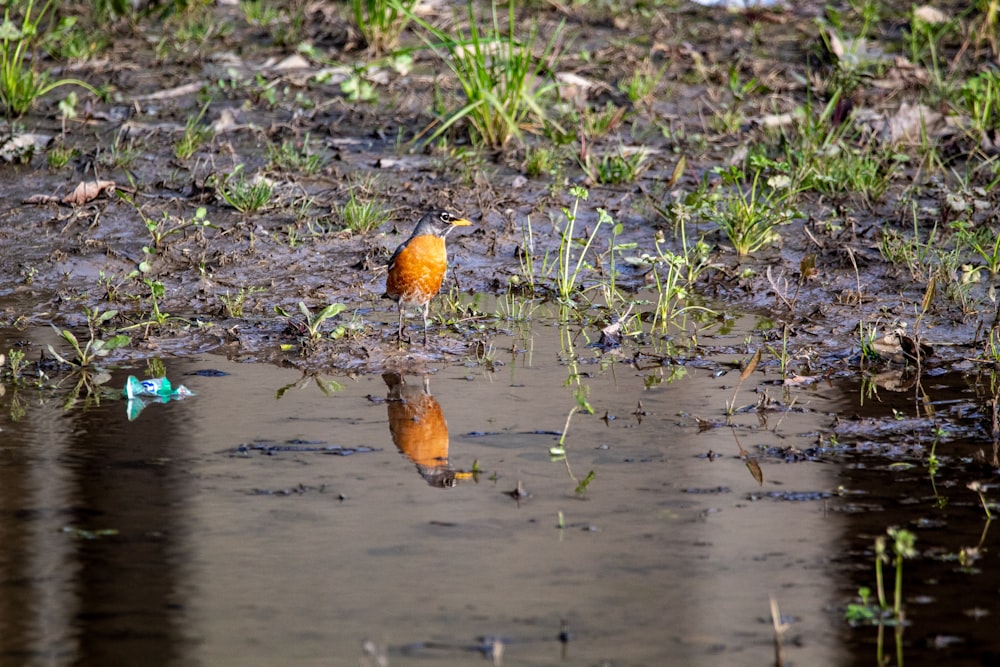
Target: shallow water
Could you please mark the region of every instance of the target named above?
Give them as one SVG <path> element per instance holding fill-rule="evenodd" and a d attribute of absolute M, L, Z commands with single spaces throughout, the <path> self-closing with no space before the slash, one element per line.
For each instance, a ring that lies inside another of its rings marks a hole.
<path fill-rule="evenodd" d="M 934 513 L 923 469 L 900 473 L 881 452 L 864 453 L 858 434 L 841 431 L 838 444 L 793 464 L 772 448 L 807 450 L 837 431 L 836 416 L 857 414 L 862 388 L 846 380 L 804 386 L 783 397 L 793 410 L 737 414 L 735 432 L 723 424 L 739 371 L 725 371 L 753 324 L 746 320 L 727 333 L 701 336 L 707 364 L 690 364 L 681 380 L 655 383 L 676 368 L 637 369 L 623 360 L 601 362 L 581 345 L 579 372 L 595 415 L 574 414 L 569 424 L 565 460 L 549 456 L 577 399 L 557 327 L 537 324 L 528 338 L 495 337 L 492 373 L 472 358 L 430 363 L 427 377 L 405 376 L 404 403 L 385 400 L 390 391 L 383 377 L 331 378 L 342 386 L 328 395 L 298 371 L 258 364 L 237 364 L 213 354 L 166 361 L 168 375 L 197 393 L 191 399 L 151 405 L 129 422 L 125 401 L 107 398 L 85 410 L 25 387 L 16 392 L 25 415 L 4 419 L 0 442 L 0 582 L 5 602 L 0 618 L 3 664 L 137 664 L 153 657 L 167 664 L 469 664 L 502 648 L 502 664 L 748 665 L 774 663 L 771 595 L 790 626 L 782 644 L 788 665 L 873 664 L 875 628 L 850 629 L 842 612 L 859 585 L 873 585 L 871 543 L 886 527 Z M 995 587 L 981 574 L 934 589 L 934 602 L 917 599 L 905 641 L 909 665 L 949 654 L 959 665 L 976 634 L 966 628 L 958 649 L 928 650 L 926 637 L 943 624 L 927 615 L 939 607 L 956 635 L 953 608 L 992 609 Z M 985 523 L 976 496 L 967 490 L 949 506 L 945 525 L 960 543 L 974 544 Z M 739 389 L 737 406 L 754 405 L 758 383 L 774 379 L 757 372 Z M 740 447 L 759 458 L 764 480 L 761 487 L 739 455 Z M 892 414 L 890 396 L 866 402 L 867 415 Z M 934 578 L 934 560 L 925 558 L 912 568 Z M 119 369 L 109 386 L 120 387 L 135 369 Z M 942 591 L 961 590 L 966 597 L 951 604 Z M 591 470 L 595 476 L 582 493 L 575 489 Z M 887 478 L 900 483 L 898 496 L 884 487 Z M 928 587 L 922 579 L 910 582 L 916 595 Z M 935 540 L 921 532 L 919 547 Z"/>

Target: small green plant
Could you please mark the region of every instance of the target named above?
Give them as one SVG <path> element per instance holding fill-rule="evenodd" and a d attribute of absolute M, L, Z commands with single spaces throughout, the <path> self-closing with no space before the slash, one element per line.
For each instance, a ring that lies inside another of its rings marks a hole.
<path fill-rule="evenodd" d="M 961 88 L 959 100 L 963 108 L 970 116 L 973 129 L 981 133 L 989 132 L 1000 127 L 1000 73 L 993 70 L 987 70 L 967 80 Z"/>
<path fill-rule="evenodd" d="M 580 124 L 583 137 L 591 141 L 605 137 L 617 128 L 623 122 L 626 110 L 622 107 L 617 107 L 613 102 L 608 101 L 603 108 L 584 108 L 580 118 Z"/>
<path fill-rule="evenodd" d="M 113 335 L 108 338 L 100 338 L 102 326 L 118 315 L 117 309 L 100 312 L 99 306 L 92 309 L 85 307 L 89 337 L 83 344 L 70 329 L 59 329 L 53 325 L 53 329 L 72 347 L 74 354 L 72 358 L 63 357 L 49 344 L 48 349 L 55 359 L 65 364 L 80 368 L 89 367 L 96 361 L 118 348 L 129 344 L 131 340 L 129 336 L 122 334 Z"/>
<path fill-rule="evenodd" d="M 155 46 L 155 52 L 158 58 L 162 59 L 184 55 L 192 59 L 201 57 L 205 49 L 228 35 L 232 32 L 233 26 L 225 21 L 218 21 L 208 9 L 208 3 L 189 3 L 195 6 L 188 11 L 174 14 L 168 21 L 170 28 Z"/>
<path fill-rule="evenodd" d="M 140 208 L 136 207 L 151 237 L 151 247 L 147 253 L 149 255 L 155 254 L 155 251 L 163 248 L 167 239 L 172 235 L 181 234 L 188 229 L 202 230 L 209 228 L 214 229 L 218 228 L 207 218 L 207 209 L 203 207 L 198 207 L 191 219 L 177 219 L 164 211 L 160 219 L 149 218 L 144 215 Z M 144 272 L 148 271 L 148 266 L 140 271 Z"/>
<path fill-rule="evenodd" d="M 525 151 L 524 172 L 528 177 L 535 178 L 542 176 L 554 176 L 558 171 L 560 162 L 558 152 L 554 149 L 548 146 L 528 146 Z"/>
<path fill-rule="evenodd" d="M 310 343 L 318 342 L 322 336 L 320 328 L 325 321 L 339 314 L 347 308 L 344 304 L 338 303 L 328 305 L 315 314 L 308 308 L 304 302 L 298 302 L 298 310 L 304 319 L 300 320 L 276 305 L 275 312 L 279 315 L 288 319 L 292 325 L 300 329 Z M 342 326 L 330 334 L 330 338 L 338 338 L 344 334 Z"/>
<path fill-rule="evenodd" d="M 581 201 L 586 201 L 589 195 L 586 189 L 574 185 L 570 190 L 570 194 L 575 198 L 571 208 L 564 207 L 562 211 L 566 221 L 562 229 L 558 230 L 560 241 L 558 259 L 558 272 L 556 276 L 556 286 L 560 301 L 566 304 L 572 303 L 572 297 L 584 267 L 587 253 L 603 223 L 612 221 L 610 215 L 603 209 L 598 209 L 599 217 L 589 237 L 582 239 L 575 238 L 575 226 L 578 214 L 578 208 Z M 582 247 L 577 254 L 575 247 L 582 243 Z"/>
<path fill-rule="evenodd" d="M 3 22 L 0 26 L 0 101 L 8 118 L 21 116 L 28 111 L 37 99 L 57 88 L 67 85 L 76 85 L 96 94 L 92 86 L 77 79 L 62 79 L 52 80 L 48 72 L 36 70 L 36 66 L 42 60 L 36 47 L 44 33 L 41 24 L 52 4 L 49 0 L 36 13 L 35 0 L 26 1 L 5 3 Z M 24 15 L 18 16 L 19 10 Z"/>
<path fill-rule="evenodd" d="M 63 16 L 53 28 L 45 33 L 42 42 L 42 46 L 46 52 L 57 58 L 76 60 L 84 60 L 93 56 L 106 49 L 110 43 L 109 38 L 103 31 L 91 30 L 81 23 L 78 16 Z"/>
<path fill-rule="evenodd" d="M 615 153 L 604 155 L 596 164 L 588 154 L 584 168 L 593 180 L 600 184 L 617 185 L 635 182 L 644 169 L 647 156 L 646 151 L 640 150 L 627 152 L 620 149 Z"/>
<path fill-rule="evenodd" d="M 228 289 L 224 295 L 220 294 L 218 297 L 227 316 L 231 318 L 242 318 L 244 313 L 244 308 L 248 297 L 254 293 L 263 291 L 264 288 L 258 287 L 251 287 L 241 286 L 235 295 L 231 294 Z"/>
<path fill-rule="evenodd" d="M 244 214 L 256 212 L 264 208 L 270 203 L 273 192 L 273 184 L 267 179 L 263 177 L 247 178 L 243 172 L 243 165 L 240 164 L 220 182 L 216 178 L 216 191 L 229 206 Z"/>
<path fill-rule="evenodd" d="M 193 156 L 212 135 L 212 129 L 201 124 L 208 107 L 207 102 L 197 114 L 188 118 L 183 134 L 174 147 L 174 154 L 178 159 L 185 160 Z"/>
<path fill-rule="evenodd" d="M 538 302 L 509 290 L 497 298 L 495 316 L 498 319 L 518 323 L 523 323 L 531 321 Z"/>
<path fill-rule="evenodd" d="M 985 267 L 992 276 L 996 276 L 1000 271 L 1000 235 L 988 227 L 976 227 L 970 224 L 953 225 L 952 228 L 956 230 L 956 242 L 969 246 L 983 261 Z"/>
<path fill-rule="evenodd" d="M 165 312 L 160 309 L 160 301 L 165 295 L 165 287 L 162 282 L 146 278 L 141 281 L 150 289 L 150 311 L 149 318 L 142 325 L 152 324 L 163 325 L 170 319 L 170 314 Z"/>
<path fill-rule="evenodd" d="M 413 8 L 417 5 L 417 0 L 351 0 L 350 5 L 355 24 L 373 55 L 379 56 L 395 48 L 401 34 L 409 23 Z"/>
<path fill-rule="evenodd" d="M 864 204 L 869 206 L 883 197 L 891 181 L 892 169 L 897 160 L 904 160 L 902 155 L 890 154 L 887 158 L 881 148 L 871 146 L 861 150 L 856 150 L 845 147 L 817 160 L 800 187 L 813 190 L 832 198 L 841 195 L 856 195 Z"/>
<path fill-rule="evenodd" d="M 347 100 L 353 102 L 374 102 L 378 97 L 373 84 L 369 79 L 367 73 L 367 68 L 357 65 L 350 75 L 341 82 L 340 87 Z"/>
<path fill-rule="evenodd" d="M 273 24 L 279 21 L 281 17 L 281 12 L 279 8 L 271 3 L 270 0 L 240 0 L 239 7 L 245 19 L 249 24 L 265 28 L 269 28 Z"/>
<path fill-rule="evenodd" d="M 762 171 L 755 171 L 748 187 L 743 181 L 742 172 L 734 166 L 722 171 L 723 183 L 732 188 L 718 198 L 713 209 L 709 213 L 710 220 L 716 224 L 733 246 L 739 256 L 746 256 L 781 239 L 775 228 L 790 221 L 797 213 L 788 201 L 787 179 L 776 177 L 769 179 L 766 185 L 762 182 Z"/>
<path fill-rule="evenodd" d="M 904 39 L 909 49 L 909 58 L 912 63 L 924 66 L 930 76 L 932 91 L 943 92 L 947 86 L 947 68 L 943 66 L 940 50 L 946 36 L 957 28 L 958 19 L 938 21 L 938 17 L 944 19 L 944 15 L 939 12 L 932 16 L 914 5 L 909 23 L 909 29 L 904 34 Z"/>
<path fill-rule="evenodd" d="M 912 532 L 891 526 L 886 532 L 892 540 L 892 554 L 889 553 L 887 539 L 884 535 L 877 537 L 874 542 L 876 589 L 877 602 L 872 600 L 872 591 L 866 587 L 859 588 L 860 603 L 849 603 L 844 615 L 851 624 L 880 624 L 899 625 L 902 621 L 903 561 L 916 555 L 915 543 L 916 537 Z M 885 575 L 883 565 L 892 561 L 895 568 L 894 595 L 891 608 L 886 593 Z"/>
<path fill-rule="evenodd" d="M 927 234 L 925 240 L 921 240 L 918 211 L 915 203 L 913 203 L 912 215 L 913 225 L 913 235 L 907 235 L 893 229 L 884 229 L 879 242 L 879 250 L 882 257 L 894 265 L 907 268 L 915 280 L 925 279 L 934 267 L 939 255 L 941 245 L 936 221 Z"/>
<path fill-rule="evenodd" d="M 620 92 L 626 95 L 633 104 L 649 104 L 655 95 L 657 85 L 662 78 L 666 70 L 666 64 L 657 70 L 650 60 L 646 59 L 632 69 L 631 74 L 617 83 Z"/>
<path fill-rule="evenodd" d="M 51 169 L 56 170 L 61 169 L 68 165 L 71 160 L 80 153 L 75 149 L 61 145 L 54 145 L 48 151 L 46 155 L 47 166 Z"/>
<path fill-rule="evenodd" d="M 548 250 L 541 260 L 542 267 L 536 265 L 537 256 L 535 250 L 535 238 L 530 215 L 521 227 L 522 235 L 522 245 L 518 254 L 521 270 L 517 277 L 518 285 L 524 284 L 530 291 L 534 292 L 539 288 L 538 281 L 542 275 L 548 275 L 550 266 Z"/>
<path fill-rule="evenodd" d="M 276 46 L 288 46 L 297 44 L 303 41 L 303 30 L 306 18 L 302 3 L 283 3 L 272 0 L 240 0 L 239 5 L 244 18 L 248 24 L 258 27 L 266 31 Z"/>
<path fill-rule="evenodd" d="M 392 211 L 374 199 L 364 200 L 358 197 L 356 192 L 353 191 L 347 202 L 339 208 L 338 213 L 344 228 L 354 233 L 367 233 L 377 228 L 389 220 Z"/>
<path fill-rule="evenodd" d="M 860 603 L 854 602 L 849 603 L 845 611 L 846 620 L 853 625 L 865 625 L 877 622 L 880 617 L 878 607 L 874 605 L 871 598 L 872 592 L 870 588 L 862 586 L 858 590 L 858 595 L 860 599 Z"/>
<path fill-rule="evenodd" d="M 4 355 L 0 355 L 0 371 L 3 379 L 16 386 L 20 384 L 24 376 L 24 372 L 29 365 L 26 359 L 26 354 L 23 349 L 10 348 L 5 359 Z"/>
<path fill-rule="evenodd" d="M 462 119 L 469 123 L 473 140 L 489 147 L 498 148 L 505 146 L 510 139 L 521 136 L 522 127 L 533 125 L 558 125 L 546 115 L 543 97 L 556 86 L 553 80 L 542 83 L 553 69 L 562 35 L 562 24 L 554 31 L 551 40 L 537 53 L 535 49 L 538 33 L 537 24 L 525 38 L 519 38 L 515 32 L 516 21 L 514 3 L 509 3 L 506 31 L 502 28 L 495 0 L 491 4 L 491 28 L 482 30 L 474 13 L 475 2 L 468 3 L 469 33 L 455 28 L 445 30 L 431 24 L 408 10 L 406 14 L 431 35 L 423 40 L 449 68 L 458 80 L 466 98 L 464 104 L 447 115 L 427 141 L 433 141 Z"/>
<path fill-rule="evenodd" d="M 325 161 L 322 155 L 315 152 L 310 146 L 310 135 L 306 134 L 300 145 L 291 141 L 284 141 L 279 145 L 268 144 L 267 150 L 270 169 L 281 172 L 291 172 L 307 176 L 315 175 L 324 165 Z"/>
<path fill-rule="evenodd" d="M 129 168 L 141 154 L 141 150 L 135 138 L 128 135 L 128 132 L 122 130 L 116 133 L 113 143 L 108 148 L 103 150 L 99 149 L 99 155 L 98 160 L 101 165 L 114 168 Z"/>

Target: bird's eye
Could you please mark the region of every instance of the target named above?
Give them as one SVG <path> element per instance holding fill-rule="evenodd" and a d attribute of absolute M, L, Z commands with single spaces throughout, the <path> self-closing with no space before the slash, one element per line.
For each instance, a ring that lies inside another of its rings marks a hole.
<path fill-rule="evenodd" d="M 447 212 L 441 212 L 440 217 L 441 221 L 446 222 L 450 222 L 452 218 L 452 216 Z"/>

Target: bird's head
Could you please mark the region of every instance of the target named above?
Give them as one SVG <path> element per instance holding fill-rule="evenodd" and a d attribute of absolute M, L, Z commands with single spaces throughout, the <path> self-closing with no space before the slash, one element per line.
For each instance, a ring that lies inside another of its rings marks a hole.
<path fill-rule="evenodd" d="M 455 216 L 448 212 L 443 211 L 434 211 L 426 213 L 419 221 L 413 233 L 413 236 L 432 235 L 444 238 L 453 228 L 461 226 L 468 226 L 472 224 L 469 220 Z"/>

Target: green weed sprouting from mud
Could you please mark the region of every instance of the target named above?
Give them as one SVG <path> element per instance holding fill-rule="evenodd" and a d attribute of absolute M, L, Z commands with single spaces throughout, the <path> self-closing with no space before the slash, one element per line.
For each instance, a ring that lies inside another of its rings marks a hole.
<path fill-rule="evenodd" d="M 46 154 L 46 162 L 48 167 L 53 170 L 61 169 L 68 165 L 70 161 L 79 154 L 78 150 L 74 148 L 64 146 L 60 144 L 54 144 L 48 150 Z"/>
<path fill-rule="evenodd" d="M 716 224 L 732 245 L 739 256 L 746 256 L 781 239 L 776 229 L 799 214 L 790 204 L 787 179 L 775 176 L 762 183 L 762 170 L 756 170 L 747 185 L 744 181 L 744 172 L 734 167 L 721 170 L 724 184 L 731 188 L 717 198 L 708 212 L 709 219 Z"/>
<path fill-rule="evenodd" d="M 980 73 L 976 76 L 969 79 L 963 84 L 960 92 L 959 101 L 962 107 L 970 116 L 973 131 L 981 134 L 996 130 L 1000 125 L 1000 73 L 989 70 Z"/>
<path fill-rule="evenodd" d="M 976 226 L 971 223 L 963 221 L 959 223 L 954 223 L 950 226 L 956 233 L 956 243 L 968 246 L 984 263 L 982 267 L 976 267 L 980 270 L 984 267 L 992 276 L 996 276 L 1000 271 L 1000 233 L 995 232 L 989 226 Z"/>
<path fill-rule="evenodd" d="M 48 53 L 57 58 L 71 60 L 85 60 L 94 56 L 107 49 L 110 43 L 110 36 L 106 32 L 93 30 L 92 26 L 84 24 L 78 16 L 62 16 L 56 25 L 46 32 L 42 40 L 42 48 Z"/>
<path fill-rule="evenodd" d="M 688 306 L 678 309 L 677 305 L 688 300 L 691 288 L 695 283 L 702 272 L 710 265 L 707 245 L 700 241 L 691 246 L 682 231 L 682 247 L 680 252 L 676 253 L 663 246 L 664 240 L 658 237 L 654 240 L 657 256 L 643 256 L 653 269 L 652 273 L 657 296 L 652 327 L 655 331 L 658 326 L 665 328 L 679 314 L 688 310 Z"/>
<path fill-rule="evenodd" d="M 268 0 L 239 0 L 239 6 L 240 10 L 245 20 L 250 24 L 266 28 L 277 22 L 281 18 L 281 13 L 280 9 Z"/>
<path fill-rule="evenodd" d="M 588 153 L 585 157 L 582 166 L 589 176 L 596 182 L 601 184 L 616 185 L 635 182 L 646 166 L 647 153 L 642 150 L 631 151 L 627 152 L 621 149 L 616 152 L 604 155 L 598 160 Z"/>
<path fill-rule="evenodd" d="M 939 22 L 931 20 L 914 4 L 908 24 L 910 28 L 904 32 L 905 46 L 909 49 L 909 62 L 925 67 L 930 77 L 929 90 L 946 98 L 950 96 L 947 91 L 947 72 L 943 67 L 941 50 L 943 40 L 957 28 L 958 21 L 954 20 Z"/>
<path fill-rule="evenodd" d="M 171 318 L 171 315 L 160 308 L 160 302 L 165 296 L 165 287 L 162 282 L 144 277 L 141 281 L 146 285 L 149 290 L 150 307 L 148 319 L 134 326 L 147 326 L 154 324 L 162 326 Z"/>
<path fill-rule="evenodd" d="M 350 0 L 351 13 L 355 24 L 364 39 L 369 51 L 374 55 L 378 56 L 395 48 L 401 34 L 408 24 L 417 0 Z"/>
<path fill-rule="evenodd" d="M 212 129 L 201 124 L 209 105 L 205 103 L 197 114 L 188 118 L 181 137 L 174 146 L 174 156 L 184 161 L 194 155 L 212 135 Z"/>
<path fill-rule="evenodd" d="M 3 379 L 16 386 L 23 380 L 24 373 L 29 364 L 26 360 L 26 354 L 23 349 L 9 348 L 7 355 L 0 354 L 0 373 Z"/>
<path fill-rule="evenodd" d="M 443 30 L 409 11 L 405 12 L 431 36 L 423 38 L 428 47 L 447 65 L 458 81 L 465 96 L 465 103 L 447 115 L 426 141 L 434 141 L 463 119 L 471 126 L 473 140 L 491 148 L 502 148 L 510 139 L 521 136 L 523 127 L 532 126 L 538 129 L 549 124 L 559 127 L 546 113 L 544 97 L 556 86 L 551 79 L 543 83 L 553 69 L 552 63 L 558 58 L 557 47 L 561 40 L 563 23 L 555 30 L 551 39 L 537 55 L 534 50 L 538 35 L 537 23 L 525 39 L 516 35 L 515 3 L 510 3 L 506 29 L 502 28 L 495 0 L 491 5 L 491 28 L 480 29 L 474 10 L 476 3 L 468 2 L 468 34 L 459 29 Z"/>
<path fill-rule="evenodd" d="M 102 329 L 107 322 L 118 315 L 118 310 L 100 311 L 99 307 L 90 308 L 84 307 L 87 321 L 88 337 L 83 343 L 70 329 L 59 329 L 53 325 L 53 329 L 73 348 L 73 357 L 65 357 L 61 355 L 49 344 L 48 351 L 60 362 L 78 368 L 85 368 L 94 364 L 97 360 L 106 356 L 112 351 L 118 348 L 129 344 L 131 340 L 129 336 L 122 334 L 116 334 L 106 338 L 101 337 Z"/>
<path fill-rule="evenodd" d="M 886 158 L 884 150 L 874 145 L 870 145 L 866 148 L 858 149 L 844 147 L 821 159 L 816 160 L 801 187 L 832 197 L 844 194 L 856 194 L 867 206 L 879 200 L 885 193 L 890 183 L 893 163 L 902 157 L 893 154 Z"/>
<path fill-rule="evenodd" d="M 284 3 L 273 0 L 240 0 L 239 6 L 245 20 L 251 25 L 257 26 L 267 31 L 276 46 L 290 46 L 301 42 L 306 19 L 304 10 L 299 6 L 302 3 Z"/>
<path fill-rule="evenodd" d="M 107 167 L 128 169 L 142 153 L 136 139 L 128 134 L 126 130 L 119 130 L 115 135 L 114 142 L 107 148 L 102 147 L 98 149 L 98 162 Z"/>
<path fill-rule="evenodd" d="M 219 196 L 231 207 L 244 214 L 252 213 L 262 210 L 270 204 L 274 187 L 270 180 L 259 175 L 250 179 L 243 173 L 244 165 L 240 163 L 232 172 L 220 180 L 216 177 L 211 179 Z"/>
<path fill-rule="evenodd" d="M 298 309 L 302 319 L 297 318 L 278 306 L 275 306 L 275 313 L 289 320 L 291 324 L 301 330 L 308 343 L 314 344 L 322 338 L 321 327 L 325 321 L 339 314 L 347 308 L 342 303 L 329 304 L 316 313 L 312 312 L 304 302 L 298 302 Z M 339 338 L 345 333 L 344 327 L 340 326 L 330 334 L 330 338 Z"/>
<path fill-rule="evenodd" d="M 233 318 L 242 318 L 244 314 L 244 310 L 248 297 L 255 293 L 264 291 L 263 287 L 248 287 L 244 285 L 240 287 L 235 295 L 231 294 L 228 289 L 225 294 L 218 295 L 218 298 L 227 316 Z"/>
<path fill-rule="evenodd" d="M 161 17 L 166 18 L 170 28 L 153 48 L 157 58 L 163 61 L 169 57 L 184 56 L 192 59 L 201 57 L 206 47 L 217 42 L 231 33 L 234 27 L 227 21 L 218 19 L 210 10 L 209 2 L 179 2 L 175 0 L 166 4 L 174 5 L 172 15 L 168 17 L 169 12 L 161 12 Z M 175 11 L 179 9 L 186 11 Z"/>
<path fill-rule="evenodd" d="M 913 236 L 907 236 L 893 229 L 885 228 L 879 241 L 879 250 L 882 257 L 894 265 L 906 267 L 914 279 L 924 279 L 934 266 L 934 260 L 938 257 L 937 252 L 939 248 L 937 221 L 934 223 L 925 240 L 921 240 L 920 235 L 918 210 L 916 203 L 912 201 Z"/>
<path fill-rule="evenodd" d="M 164 248 L 167 239 L 174 235 L 180 235 L 190 228 L 201 231 L 208 228 L 218 229 L 207 217 L 207 209 L 199 206 L 192 217 L 188 219 L 178 219 L 164 211 L 159 219 L 148 218 L 137 204 L 126 195 L 119 195 L 126 201 L 133 205 L 140 216 L 151 238 L 151 246 L 146 248 L 147 260 L 140 264 L 140 272 L 145 273 L 150 269 L 148 259 L 158 251 Z"/>
<path fill-rule="evenodd" d="M 35 70 L 41 59 L 36 47 L 42 36 L 41 24 L 52 4 L 49 0 L 36 13 L 35 0 L 27 0 L 26 3 L 7 3 L 4 12 L 3 22 L 0 26 L 0 101 L 8 118 L 20 116 L 27 112 L 38 98 L 61 86 L 75 85 L 97 94 L 93 87 L 79 79 L 51 79 L 48 72 Z M 18 15 L 17 10 L 23 11 L 23 16 Z"/>
<path fill-rule="evenodd" d="M 626 108 L 616 106 L 613 102 L 609 101 L 601 108 L 593 108 L 589 106 L 583 109 L 580 115 L 579 123 L 581 130 L 581 141 L 591 142 L 605 137 L 620 126 L 625 117 Z"/>
<path fill-rule="evenodd" d="M 537 146 L 528 146 L 525 150 L 525 156 L 523 169 L 526 176 L 534 178 L 542 176 L 554 176 L 559 172 L 560 162 L 559 154 L 557 150 L 551 147 L 543 145 Z"/>
<path fill-rule="evenodd" d="M 603 209 L 598 209 L 599 217 L 589 237 L 585 239 L 576 239 L 575 231 L 580 201 L 586 201 L 589 195 L 586 189 L 574 185 L 570 190 L 570 194 L 575 198 L 571 207 L 564 207 L 562 211 L 565 219 L 565 225 L 558 231 L 560 242 L 558 256 L 558 271 L 556 275 L 556 290 L 562 303 L 570 304 L 585 264 L 587 254 L 602 224 L 612 222 L 610 215 Z M 575 247 L 581 244 L 583 244 L 578 253 Z"/>
<path fill-rule="evenodd" d="M 796 196 L 801 192 L 814 191 L 832 198 L 857 197 L 865 206 L 870 206 L 883 196 L 891 183 L 894 167 L 908 159 L 904 154 L 888 150 L 881 144 L 868 138 L 848 136 L 852 127 L 851 123 L 836 123 L 834 119 L 845 92 L 838 89 L 819 113 L 815 113 L 811 101 L 804 105 L 792 132 L 780 131 L 777 141 L 785 149 L 782 155 L 768 157 L 763 146 L 754 149 L 748 162 L 751 169 L 766 169 L 770 174 L 787 176 L 789 180 L 787 187 L 789 195 Z"/>
<path fill-rule="evenodd" d="M 354 190 L 345 205 L 339 207 L 337 213 L 344 228 L 354 233 L 368 233 L 379 227 L 390 219 L 392 211 L 375 198 L 367 199 L 359 198 Z"/>
<path fill-rule="evenodd" d="M 618 82 L 618 90 L 625 95 L 634 104 L 649 104 L 655 95 L 656 89 L 666 70 L 669 63 L 664 64 L 661 68 L 656 69 L 650 60 L 646 59 L 633 69 L 630 75 Z"/>
<path fill-rule="evenodd" d="M 323 156 L 313 151 L 310 146 L 310 136 L 307 132 L 300 145 L 295 142 L 289 141 L 283 141 L 280 145 L 268 144 L 267 149 L 269 168 L 280 172 L 293 173 L 306 176 L 313 176 L 322 169 L 325 163 Z"/>
<path fill-rule="evenodd" d="M 524 323 L 530 321 L 538 304 L 535 300 L 509 290 L 497 298 L 494 316 L 498 319 L 516 323 Z"/>
<path fill-rule="evenodd" d="M 611 237 L 609 241 L 607 252 L 603 254 L 600 264 L 607 267 L 604 271 L 605 280 L 600 281 L 600 287 L 604 297 L 604 302 L 608 308 L 614 310 L 619 301 L 627 301 L 618 286 L 619 271 L 616 257 L 625 251 L 635 251 L 639 245 L 633 242 L 629 243 L 620 243 L 617 238 L 624 232 L 624 224 L 614 221 L 609 215 L 607 220 L 611 225 Z"/>

